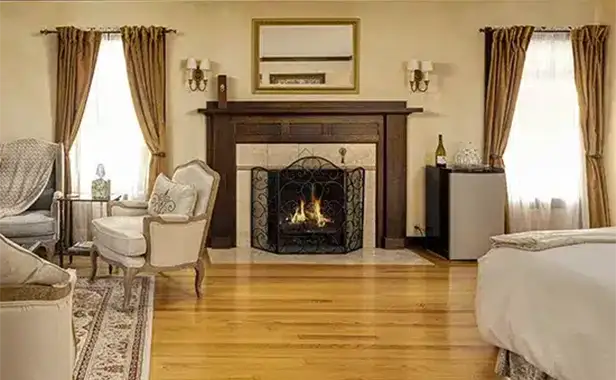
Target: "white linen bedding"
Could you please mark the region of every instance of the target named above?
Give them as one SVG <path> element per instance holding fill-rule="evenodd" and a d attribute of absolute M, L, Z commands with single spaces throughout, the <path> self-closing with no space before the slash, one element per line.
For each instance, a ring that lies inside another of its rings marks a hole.
<path fill-rule="evenodd" d="M 529 362 L 558 380 L 616 380 L 616 244 L 580 244 L 541 251 L 525 251 L 506 247 L 493 249 L 480 259 L 476 298 L 476 318 L 480 334 L 488 342 L 521 355 Z"/>

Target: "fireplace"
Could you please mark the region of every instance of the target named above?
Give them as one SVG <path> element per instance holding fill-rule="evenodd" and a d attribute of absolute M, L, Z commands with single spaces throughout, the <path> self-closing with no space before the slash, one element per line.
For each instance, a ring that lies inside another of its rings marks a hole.
<path fill-rule="evenodd" d="M 272 166 L 268 163 L 250 165 L 244 174 L 240 167 L 242 159 L 238 154 L 238 146 L 244 144 L 264 144 L 268 146 L 291 144 L 375 144 L 375 159 L 373 168 L 366 172 L 370 184 L 374 183 L 374 204 L 374 212 L 370 211 L 373 230 L 366 233 L 373 236 L 375 247 L 390 249 L 404 248 L 407 232 L 406 224 L 407 178 L 406 170 L 407 124 L 408 115 L 423 111 L 417 107 L 407 108 L 407 101 L 230 101 L 224 104 L 209 100 L 207 107 L 197 110 L 206 116 L 206 156 L 208 164 L 221 175 L 220 188 L 213 214 L 208 245 L 214 248 L 236 248 L 240 233 L 247 246 L 251 244 L 251 217 L 248 203 L 238 207 L 239 194 L 250 195 L 251 177 L 250 168 L 261 165 L 267 167 L 282 167 L 291 160 Z M 245 211 L 246 218 L 238 218 Z M 332 158 L 321 154 L 315 154 L 323 157 Z M 363 163 L 357 166 L 367 167 Z"/>
<path fill-rule="evenodd" d="M 313 254 L 346 253 L 362 248 L 363 238 L 364 194 L 365 171 L 362 167 L 350 169 L 339 167 L 323 157 L 310 156 L 299 159 L 283 169 L 269 169 L 258 167 L 251 169 L 251 247 L 279 254 Z"/>

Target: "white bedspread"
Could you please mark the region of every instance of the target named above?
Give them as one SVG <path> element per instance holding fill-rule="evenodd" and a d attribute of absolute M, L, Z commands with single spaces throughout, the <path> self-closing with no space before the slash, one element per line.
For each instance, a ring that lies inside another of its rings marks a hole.
<path fill-rule="evenodd" d="M 536 252 L 519 250 L 512 248 L 494 248 L 480 259 L 476 300 L 476 317 L 479 330 L 484 339 L 493 345 L 507 349 L 521 355 L 528 361 L 558 380 L 616 380 L 616 244 L 580 244 Z"/>

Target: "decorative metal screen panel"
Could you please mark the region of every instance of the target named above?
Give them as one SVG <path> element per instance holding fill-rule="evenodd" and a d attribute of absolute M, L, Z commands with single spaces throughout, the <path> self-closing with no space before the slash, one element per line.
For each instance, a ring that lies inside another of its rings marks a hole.
<path fill-rule="evenodd" d="M 251 247 L 282 254 L 315 253 L 347 253 L 361 248 L 363 241 L 363 211 L 365 170 L 361 168 L 351 169 L 340 168 L 324 158 L 312 156 L 299 159 L 284 169 L 267 169 L 259 167 L 253 168 L 251 172 Z"/>

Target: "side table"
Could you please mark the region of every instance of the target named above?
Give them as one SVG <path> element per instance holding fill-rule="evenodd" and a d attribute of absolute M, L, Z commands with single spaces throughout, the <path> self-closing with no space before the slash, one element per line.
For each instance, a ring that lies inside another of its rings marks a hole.
<path fill-rule="evenodd" d="M 60 205 L 60 215 L 59 219 L 60 225 L 59 254 L 59 261 L 60 267 L 64 267 L 64 255 L 69 254 L 69 263 L 72 263 L 73 256 L 89 256 L 92 245 L 92 241 L 84 241 L 75 243 L 73 237 L 73 221 L 72 214 L 73 204 L 79 202 L 92 204 L 97 203 L 102 206 L 112 200 L 120 200 L 122 196 L 115 196 L 108 199 L 98 199 L 94 198 L 89 194 L 71 194 L 59 199 Z M 111 274 L 113 266 L 109 265 L 109 273 Z"/>

